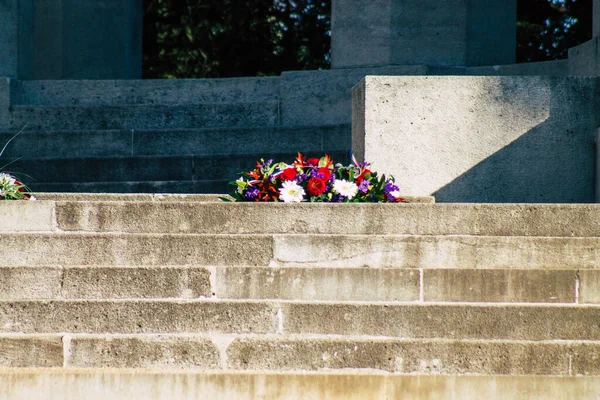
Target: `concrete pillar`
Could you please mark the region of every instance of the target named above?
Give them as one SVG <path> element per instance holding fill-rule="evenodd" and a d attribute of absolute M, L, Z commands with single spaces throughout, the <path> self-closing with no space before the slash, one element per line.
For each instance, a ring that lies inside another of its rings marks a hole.
<path fill-rule="evenodd" d="M 141 77 L 142 50 L 142 19 L 143 15 L 142 0 L 35 0 L 34 14 L 35 32 L 35 68 L 34 79 L 135 79 Z"/>
<path fill-rule="evenodd" d="M 568 55 L 569 65 L 569 74 L 572 76 L 600 76 L 600 0 L 593 0 L 593 36 L 591 40 L 569 49 Z"/>
<path fill-rule="evenodd" d="M 142 0 L 0 0 L 0 76 L 8 76 L 20 79 L 130 79 L 141 78 L 142 54 L 142 23 L 143 13 Z"/>
<path fill-rule="evenodd" d="M 506 64 L 515 63 L 516 33 L 516 0 L 340 0 L 333 0 L 332 9 L 332 68 L 344 68 L 364 66 L 409 65 L 419 64 L 449 66 L 472 66 Z"/>
<path fill-rule="evenodd" d="M 30 77 L 33 71 L 33 43 L 32 39 L 33 29 L 33 0 L 0 0 L 0 76 L 11 77 L 15 78 L 21 76 L 26 77 Z"/>

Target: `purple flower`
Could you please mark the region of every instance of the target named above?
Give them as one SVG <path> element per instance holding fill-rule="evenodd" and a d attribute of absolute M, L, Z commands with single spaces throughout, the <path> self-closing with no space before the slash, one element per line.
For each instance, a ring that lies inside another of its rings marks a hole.
<path fill-rule="evenodd" d="M 367 193 L 369 186 L 369 181 L 365 180 L 363 180 L 359 185 L 359 190 L 363 193 Z"/>
<path fill-rule="evenodd" d="M 301 183 L 307 180 L 308 178 L 309 177 L 305 174 L 298 174 L 296 177 L 296 179 L 297 183 Z"/>
<path fill-rule="evenodd" d="M 384 193 L 387 194 L 391 193 L 391 192 L 399 190 L 399 187 L 394 184 L 393 182 L 389 181 L 388 181 L 384 189 Z"/>
<path fill-rule="evenodd" d="M 249 187 L 244 195 L 248 200 L 252 200 L 256 198 L 259 192 L 259 189 L 256 187 Z"/>

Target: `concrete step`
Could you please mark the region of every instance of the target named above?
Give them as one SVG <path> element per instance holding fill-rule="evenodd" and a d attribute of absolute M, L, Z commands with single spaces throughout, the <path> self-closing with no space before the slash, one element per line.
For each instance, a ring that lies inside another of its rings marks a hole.
<path fill-rule="evenodd" d="M 290 204 L 220 203 L 130 202 L 126 201 L 104 202 L 69 201 L 38 207 L 53 207 L 56 215 L 56 225 L 60 230 L 73 231 L 146 233 L 206 233 L 275 234 L 370 235 L 425 235 L 563 237 L 600 238 L 600 205 L 535 204 L 433 204 L 431 198 L 409 198 L 412 203 L 394 204 L 332 204 L 314 203 Z M 2 205 L 6 207 L 19 207 L 13 203 Z"/>
<path fill-rule="evenodd" d="M 168 181 L 180 182 L 193 181 L 221 181 L 225 183 L 224 189 L 220 193 L 233 190 L 233 186 L 227 190 L 227 183 L 238 178 L 243 171 L 249 171 L 255 168 L 257 160 L 264 157 L 280 160 L 286 160 L 291 164 L 298 153 L 279 154 L 265 151 L 261 154 L 223 155 L 201 156 L 130 156 L 91 158 L 43 159 L 21 159 L 14 162 L 7 168 L 17 176 L 21 175 L 27 178 L 28 186 L 34 191 L 38 191 L 37 186 L 43 187 L 44 183 L 58 184 L 63 183 L 125 182 Z M 332 152 L 330 155 L 341 162 L 350 162 L 349 152 Z"/>
<path fill-rule="evenodd" d="M 17 96 L 13 99 L 13 104 L 34 105 L 114 105 L 159 104 L 175 105 L 222 102 L 228 103 L 235 102 L 266 101 L 278 100 L 279 94 L 279 77 L 268 77 L 248 78 L 214 79 L 135 80 L 56 80 L 22 81 L 18 84 Z"/>
<path fill-rule="evenodd" d="M 276 101 L 270 102 L 224 103 L 210 103 L 174 106 L 170 105 L 135 105 L 113 106 L 34 106 L 16 105 L 11 107 L 11 120 L 8 127 L 3 127 L 13 130 L 19 129 L 28 123 L 28 129 L 35 130 L 111 130 L 134 129 L 227 128 L 272 127 L 279 125 L 279 107 Z"/>
<path fill-rule="evenodd" d="M 260 154 L 259 159 L 269 154 L 295 154 L 299 151 L 309 153 L 344 152 L 345 158 L 350 148 L 351 125 L 334 125 L 318 127 L 275 127 L 211 129 L 112 130 L 41 131 L 28 129 L 12 141 L 3 154 L 3 159 L 21 158 L 30 160 L 60 158 L 60 159 L 106 157 L 179 156 L 251 155 Z M 0 132 L 0 143 L 6 143 L 16 132 Z"/>
<path fill-rule="evenodd" d="M 532 341 L 411 339 L 352 336 L 341 337 L 325 336 L 252 335 L 212 336 L 189 334 L 173 335 L 102 335 L 62 334 L 58 335 L 0 335 L 0 348 L 4 356 L 0 363 L 2 368 L 39 368 L 50 367 L 87 368 L 143 368 L 254 371 L 331 371 L 358 370 L 385 373 L 419 374 L 542 375 L 559 376 L 580 375 L 600 375 L 600 341 Z"/>
<path fill-rule="evenodd" d="M 243 334 L 328 335 L 384 337 L 418 339 L 480 340 L 529 340 L 533 341 L 572 340 L 600 340 L 600 328 L 597 322 L 600 315 L 600 306 L 588 305 L 441 303 L 320 302 L 274 301 L 247 301 L 203 299 L 197 300 L 182 300 L 165 299 L 157 300 L 0 300 L 0 332 L 8 334 L 41 334 L 64 333 L 107 334 L 171 334 L 190 333 L 238 335 Z"/>
<path fill-rule="evenodd" d="M 474 400 L 484 399 L 495 400 L 573 400 L 595 400 L 600 389 L 600 380 L 595 376 L 509 376 L 487 375 L 419 375 L 391 374 L 361 371 L 295 372 L 263 372 L 177 370 L 85 369 L 0 369 L 0 399 L 72 400 L 80 399 L 95 400 L 160 400 L 168 398 L 174 400 L 201 400 L 208 399 L 231 400 L 299 400 L 303 399 L 328 400 L 428 400 L 451 399 Z"/>
<path fill-rule="evenodd" d="M 455 236 L 355 235 L 292 235 L 206 234 L 133 234 L 111 233 L 13 233 L 0 233 L 0 259 L 5 266 L 76 265 L 137 266 L 200 265 L 204 266 L 339 267 L 401 268 L 429 269 L 444 268 L 477 269 L 527 269 L 596 270 L 600 264 L 600 238 Z M 28 230 L 55 229 L 50 218 L 36 220 L 36 213 L 29 216 L 33 223 Z M 19 229 L 21 222 L 16 214 L 7 218 L 7 225 L 2 226 L 2 230 L 11 232 L 15 224 Z M 184 223 L 182 231 L 188 230 Z"/>
<path fill-rule="evenodd" d="M 229 185 L 230 179 L 225 180 L 200 180 L 196 181 L 192 180 L 156 181 L 94 182 L 62 182 L 58 183 L 34 182 L 28 186 L 33 191 L 73 193 L 74 192 L 94 194 L 142 194 L 162 194 L 166 193 L 175 194 L 203 194 L 208 195 L 229 192 L 233 188 Z"/>
<path fill-rule="evenodd" d="M 355 301 L 384 302 L 468 302 L 600 304 L 600 270 L 577 271 L 571 270 L 488 270 L 434 269 L 430 270 L 351 268 L 316 268 L 220 267 L 169 267 L 51 266 L 29 267 L 17 266 L 13 267 L 0 267 L 0 300 L 48 299 L 129 299 L 176 298 L 182 299 L 209 298 L 247 300 L 286 300 L 351 302 Z"/>

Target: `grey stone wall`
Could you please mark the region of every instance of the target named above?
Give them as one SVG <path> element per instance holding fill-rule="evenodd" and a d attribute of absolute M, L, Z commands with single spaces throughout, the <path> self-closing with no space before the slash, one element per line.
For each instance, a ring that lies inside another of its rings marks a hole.
<path fill-rule="evenodd" d="M 0 0 L 0 76 L 18 77 L 29 78 L 33 72 L 33 44 L 32 39 L 33 25 L 33 0 Z"/>
<path fill-rule="evenodd" d="M 334 0 L 332 7 L 332 68 L 345 68 L 362 66 L 407 65 L 421 64 L 430 65 L 470 66 L 514 63 L 516 42 L 516 0 L 492 0 L 374 0 L 367 2 L 360 0 Z"/>
<path fill-rule="evenodd" d="M 356 157 L 372 162 L 375 170 L 394 174 L 402 192 L 411 195 L 434 195 L 439 202 L 518 202 L 581 203 L 594 202 L 595 172 L 595 134 L 597 125 L 598 79 L 592 78 L 542 77 L 366 77 L 354 90 L 352 146 Z"/>

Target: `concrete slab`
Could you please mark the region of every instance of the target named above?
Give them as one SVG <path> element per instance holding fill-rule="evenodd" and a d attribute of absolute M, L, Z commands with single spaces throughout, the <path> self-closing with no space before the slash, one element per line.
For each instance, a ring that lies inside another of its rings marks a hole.
<path fill-rule="evenodd" d="M 354 90 L 353 150 L 359 159 L 372 162 L 374 169 L 394 175 L 402 193 L 417 195 L 434 195 L 439 202 L 514 202 L 537 203 L 585 203 L 594 201 L 596 106 L 597 79 L 592 78 L 531 77 L 367 77 Z"/>

